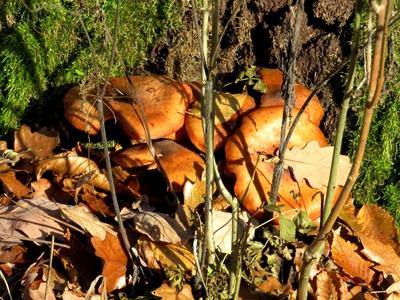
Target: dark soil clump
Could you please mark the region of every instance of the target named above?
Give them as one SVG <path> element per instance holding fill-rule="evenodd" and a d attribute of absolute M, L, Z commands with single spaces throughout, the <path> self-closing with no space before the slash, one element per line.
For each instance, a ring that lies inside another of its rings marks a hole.
<path fill-rule="evenodd" d="M 284 63 L 290 22 L 294 19 L 291 15 L 293 10 L 285 1 L 268 0 L 258 1 L 248 1 L 241 8 L 237 16 L 228 27 L 221 43 L 221 47 L 218 59 L 218 70 L 220 74 L 225 75 L 225 80 L 234 80 L 239 71 L 250 65 L 256 65 L 260 67 L 273 67 L 282 68 Z M 353 13 L 355 1 L 340 0 L 334 2 L 325 0 L 306 1 L 305 14 L 303 21 L 300 40 L 301 44 L 297 59 L 296 72 L 297 81 L 302 83 L 311 88 L 323 80 L 341 64 L 349 55 L 349 42 L 351 38 L 349 29 Z M 193 10 L 188 10 L 184 13 L 182 30 L 171 37 L 169 42 L 156 47 L 154 58 L 161 54 L 164 59 L 152 62 L 153 70 L 165 73 L 179 80 L 198 81 L 199 77 L 200 62 L 199 41 L 193 19 Z M 343 83 L 340 76 L 335 76 L 318 94 L 325 109 L 325 118 L 321 127 L 330 139 L 330 133 L 334 131 L 342 93 Z M 236 0 L 225 2 L 221 7 L 221 32 L 233 11 L 243 2 Z"/>

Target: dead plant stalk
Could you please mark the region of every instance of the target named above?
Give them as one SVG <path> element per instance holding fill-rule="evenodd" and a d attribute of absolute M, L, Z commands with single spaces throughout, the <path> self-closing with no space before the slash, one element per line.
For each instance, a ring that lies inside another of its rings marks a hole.
<path fill-rule="evenodd" d="M 303 264 L 301 272 L 297 299 L 302 300 L 306 300 L 308 292 L 308 285 L 311 269 L 314 263 L 318 261 L 320 250 L 323 246 L 327 235 L 331 230 L 345 203 L 349 198 L 352 189 L 358 176 L 363 158 L 374 111 L 379 101 L 381 95 L 384 82 L 384 70 L 386 54 L 388 27 L 390 21 L 392 4 L 392 0 L 382 0 L 380 4 L 374 1 L 370 1 L 371 13 L 376 14 L 376 27 L 377 29 L 375 38 L 373 58 L 371 64 L 367 100 L 364 109 L 363 121 L 360 133 L 360 137 L 354 161 L 346 182 L 338 199 L 329 216 L 311 245 L 306 250 L 303 257 Z"/>

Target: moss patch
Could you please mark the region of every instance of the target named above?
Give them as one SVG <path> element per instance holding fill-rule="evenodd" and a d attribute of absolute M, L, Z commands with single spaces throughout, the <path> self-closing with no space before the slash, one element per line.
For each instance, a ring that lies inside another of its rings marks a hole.
<path fill-rule="evenodd" d="M 115 1 L 108 0 L 100 1 L 91 0 L 83 1 L 52 0 L 46 1 L 34 0 L 30 1 L 8 0 L 0 5 L 0 107 L 0 135 L 3 136 L 11 130 L 18 127 L 21 119 L 29 106 L 33 103 L 44 102 L 54 97 L 53 91 L 71 84 L 87 81 L 96 76 L 102 77 L 106 68 L 110 53 L 112 31 L 116 6 Z M 118 44 L 119 52 L 130 70 L 134 71 L 144 63 L 150 48 L 156 41 L 164 36 L 168 30 L 177 28 L 180 23 L 180 8 L 175 0 L 150 0 L 148 1 L 122 1 Z M 80 20 L 84 23 L 93 45 L 96 60 L 100 68 L 100 74 L 95 73 L 90 46 Z M 112 70 L 112 75 L 121 75 L 123 71 L 120 63 L 116 63 Z"/>
<path fill-rule="evenodd" d="M 400 207 L 399 203 L 400 195 L 400 101 L 399 93 L 400 83 L 400 69 L 399 65 L 400 53 L 400 39 L 398 29 L 392 31 L 387 64 L 386 81 L 383 96 L 379 105 L 375 113 L 365 153 L 365 157 L 359 178 L 354 189 L 353 195 L 358 203 L 376 203 L 388 209 L 400 226 Z M 358 139 L 358 133 L 362 120 L 362 108 L 364 104 L 365 98 L 359 97 L 354 100 L 353 107 L 355 114 L 356 125 L 349 129 L 350 152 L 354 155 Z"/>

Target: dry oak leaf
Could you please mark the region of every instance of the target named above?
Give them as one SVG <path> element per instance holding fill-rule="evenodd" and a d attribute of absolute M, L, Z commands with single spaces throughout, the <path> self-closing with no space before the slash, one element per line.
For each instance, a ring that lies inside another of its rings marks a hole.
<path fill-rule="evenodd" d="M 72 221 L 78 225 L 84 230 L 94 237 L 96 237 L 103 241 L 106 237 L 107 233 L 115 236 L 118 234 L 114 230 L 110 228 L 110 225 L 102 222 L 86 207 L 82 205 L 76 205 L 74 206 L 65 206 L 60 209 L 63 216 L 68 219 Z"/>
<path fill-rule="evenodd" d="M 352 278 L 365 283 L 370 284 L 373 279 L 375 272 L 372 268 L 374 264 L 357 253 L 357 245 L 343 239 L 340 235 L 340 228 L 339 231 L 333 231 L 333 239 L 331 247 L 332 257 L 336 264 L 341 267 L 344 272 Z"/>
<path fill-rule="evenodd" d="M 96 251 L 95 250 L 95 255 L 103 259 L 104 263 L 102 273 L 106 281 L 106 287 L 107 293 L 117 289 L 120 289 L 126 286 L 126 282 L 125 275 L 127 268 L 128 258 L 122 246 L 118 236 L 111 234 L 108 231 L 104 240 L 102 240 L 94 235 L 91 239 L 91 242 Z"/>
<path fill-rule="evenodd" d="M 40 197 L 29 199 L 22 199 L 17 202 L 15 206 L 0 208 L 0 235 L 1 239 L 0 244 L 0 248 L 9 247 L 10 245 L 19 243 L 21 238 L 27 237 L 33 239 L 46 239 L 48 236 L 53 235 L 58 239 L 62 240 L 63 238 L 65 228 L 58 222 L 53 219 L 60 219 L 61 221 L 60 209 L 63 205 L 52 202 L 46 198 Z"/>
<path fill-rule="evenodd" d="M 157 297 L 159 297 L 163 300 L 194 300 L 191 287 L 189 284 L 184 284 L 182 288 L 182 290 L 178 291 L 176 287 L 170 287 L 167 283 L 163 283 L 160 287 L 152 291 L 152 294 Z"/>
<path fill-rule="evenodd" d="M 185 245 L 189 240 L 193 238 L 192 233 L 188 229 L 184 228 L 174 219 L 170 217 L 166 214 L 151 212 L 134 212 L 131 214 L 134 222 L 134 229 L 139 232 L 147 236 L 154 242 L 163 242 L 175 244 Z"/>
<path fill-rule="evenodd" d="M 141 236 L 137 241 L 138 245 L 137 250 L 138 248 L 141 252 L 140 254 L 143 259 L 148 259 L 148 256 L 145 257 L 143 254 L 145 254 L 144 250 L 149 251 L 150 249 L 153 253 L 152 260 L 155 259 L 162 268 L 169 268 L 176 269 L 178 266 L 183 269 L 185 273 L 193 275 L 196 273 L 195 258 L 192 252 L 185 248 L 178 245 L 161 243 L 157 242 L 153 242 L 145 236 Z M 156 266 L 155 262 L 146 261 L 148 265 Z"/>
<path fill-rule="evenodd" d="M 346 284 L 343 280 L 338 274 L 333 271 L 322 270 L 316 277 L 316 299 L 322 299 L 320 300 L 330 299 L 335 300 L 344 299 L 348 299 L 350 295 Z"/>
<path fill-rule="evenodd" d="M 16 197 L 19 199 L 26 197 L 31 191 L 31 190 L 20 182 L 16 177 L 14 171 L 7 171 L 3 173 L 0 173 L 0 180 L 2 183 L 5 192 L 7 193 L 11 193 Z"/>
<path fill-rule="evenodd" d="M 28 158 L 34 160 L 39 160 L 47 157 L 51 155 L 54 148 L 58 145 L 59 141 L 58 133 L 56 132 L 50 131 L 45 128 L 41 129 L 37 132 L 32 133 L 31 128 L 23 124 L 20 129 L 14 133 L 14 150 L 17 152 L 26 151 L 23 155 L 24 158 Z"/>
<path fill-rule="evenodd" d="M 356 220 L 356 224 L 348 224 L 356 234 L 362 234 L 370 238 L 378 241 L 385 245 L 389 245 L 398 253 L 400 253 L 399 231 L 392 216 L 388 212 L 382 208 L 376 205 L 370 204 L 366 204 L 361 207 L 357 214 Z"/>
<path fill-rule="evenodd" d="M 311 141 L 302 149 L 300 149 L 295 147 L 287 151 L 284 162 L 285 168 L 290 168 L 292 171 L 297 181 L 301 181 L 303 178 L 307 180 L 310 185 L 314 188 L 320 189 L 323 186 L 327 186 L 329 178 L 334 147 L 330 146 L 320 147 L 318 141 Z M 336 185 L 344 185 L 351 168 L 351 163 L 348 156 L 340 155 L 339 164 L 337 175 Z"/>
<path fill-rule="evenodd" d="M 110 191 L 109 183 L 106 176 L 101 173 L 96 163 L 88 158 L 77 156 L 73 153 L 69 153 L 51 157 L 41 161 L 37 164 L 36 169 L 37 179 L 40 179 L 43 173 L 47 171 L 51 171 L 60 177 L 82 177 L 86 175 L 88 176 L 88 182 L 93 184 L 96 187 L 102 189 L 106 191 Z"/>
<path fill-rule="evenodd" d="M 396 280 L 400 280 L 400 243 L 398 239 L 399 235 L 393 219 L 385 210 L 375 205 L 367 204 L 362 207 L 357 213 L 356 222 L 352 222 L 349 225 L 361 242 L 363 247 L 362 253 L 369 259 L 374 262 L 379 264 L 373 268 L 382 272 L 386 275 L 392 275 Z"/>

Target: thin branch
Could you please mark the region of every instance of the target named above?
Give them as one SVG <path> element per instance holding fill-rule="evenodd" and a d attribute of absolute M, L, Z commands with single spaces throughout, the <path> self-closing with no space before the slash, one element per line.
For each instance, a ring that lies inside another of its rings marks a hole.
<path fill-rule="evenodd" d="M 4 239 L 8 239 L 8 242 L 12 243 L 13 239 L 16 242 L 24 241 L 28 241 L 33 242 L 40 244 L 46 244 L 51 245 L 52 242 L 41 239 L 39 239 L 23 237 L 18 236 L 18 237 L 11 235 L 0 233 L 0 237 L 3 237 Z M 72 248 L 70 246 L 62 243 L 59 243 L 55 242 L 54 245 L 60 247 L 68 249 Z M 4 240 L 3 243 L 5 242 Z"/>
<path fill-rule="evenodd" d="M 283 91 L 281 92 L 284 99 L 284 106 L 281 129 L 281 135 L 279 149 L 279 162 L 275 166 L 273 174 L 272 185 L 270 195 L 270 203 L 275 204 L 278 196 L 278 192 L 283 171 L 285 154 L 287 147 L 287 143 L 285 143 L 288 138 L 286 135 L 287 128 L 295 102 L 295 78 L 294 71 L 296 62 L 296 58 L 298 50 L 298 40 L 300 33 L 300 29 L 304 13 L 304 0 L 298 0 L 297 7 L 295 14 L 296 17 L 294 23 L 294 27 L 289 38 L 288 53 Z"/>
<path fill-rule="evenodd" d="M 51 241 L 50 256 L 47 275 L 46 281 L 45 290 L 44 300 L 47 300 L 47 296 L 49 291 L 51 280 L 51 271 L 53 263 L 54 251 L 54 237 L 52 234 Z"/>
<path fill-rule="evenodd" d="M 353 38 L 352 45 L 351 60 L 346 83 L 342 106 L 339 118 L 335 140 L 334 145 L 334 149 L 330 171 L 325 203 L 321 220 L 321 227 L 324 225 L 331 211 L 331 207 L 335 188 L 336 188 L 336 181 L 340 155 L 342 146 L 342 142 L 347 118 L 347 113 L 354 88 L 354 84 L 356 73 L 357 60 L 359 48 L 361 21 L 361 14 L 359 2 L 356 0 L 355 13 L 353 24 Z"/>
<path fill-rule="evenodd" d="M 379 6 L 377 18 L 377 31 L 375 41 L 375 46 L 372 63 L 370 79 L 368 87 L 368 95 L 364 110 L 363 121 L 360 133 L 360 137 L 353 164 L 343 189 L 332 211 L 314 241 L 306 250 L 303 257 L 303 265 L 300 276 L 298 295 L 298 299 L 303 300 L 307 299 L 307 288 L 311 269 L 314 262 L 318 260 L 320 251 L 323 246 L 327 235 L 331 230 L 345 203 L 349 198 L 352 189 L 358 176 L 361 165 L 364 155 L 368 136 L 373 116 L 374 110 L 380 98 L 384 81 L 384 69 L 386 53 L 388 27 L 390 20 L 392 0 L 382 0 Z"/>

